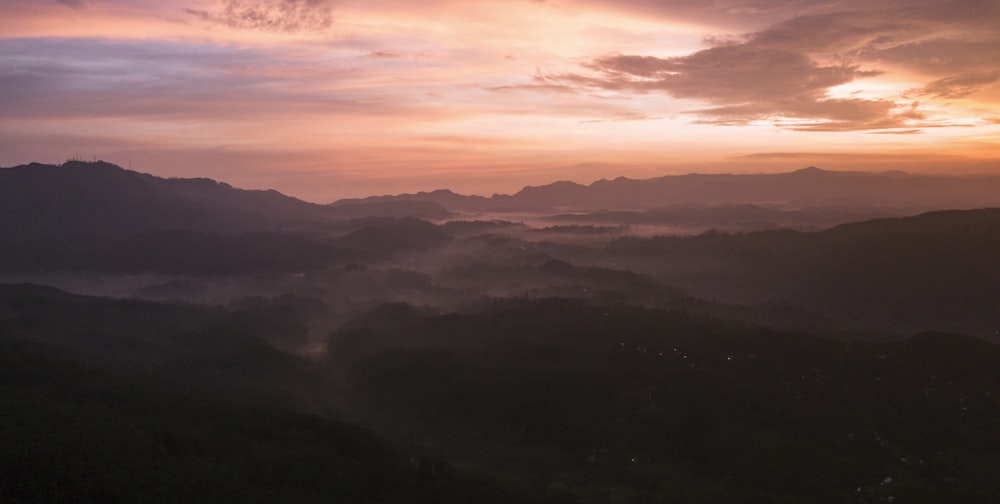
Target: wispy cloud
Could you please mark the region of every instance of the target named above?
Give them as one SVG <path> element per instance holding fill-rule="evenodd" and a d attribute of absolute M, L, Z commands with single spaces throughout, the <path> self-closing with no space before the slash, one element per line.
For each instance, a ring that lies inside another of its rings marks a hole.
<path fill-rule="evenodd" d="M 375 50 L 368 53 L 368 56 L 376 58 L 396 59 L 402 57 L 402 55 L 398 53 L 391 51 L 382 49 L 384 50 Z"/>
<path fill-rule="evenodd" d="M 56 0 L 56 2 L 64 5 L 71 8 L 76 9 L 80 9 L 85 8 L 86 4 L 85 0 Z"/>
<path fill-rule="evenodd" d="M 2 117 L 32 118 L 111 117 L 186 118 L 207 121 L 239 121 L 249 118 L 340 113 L 363 115 L 393 108 L 402 115 L 404 107 L 399 104 L 374 102 L 372 94 L 361 90 L 351 93 L 325 93 L 308 79 L 319 79 L 329 84 L 348 81 L 358 76 L 359 70 L 344 69 L 313 60 L 287 61 L 286 54 L 275 50 L 209 46 L 178 43 L 116 42 L 82 39 L 29 40 L 0 40 L 0 113 Z"/>
<path fill-rule="evenodd" d="M 601 119 L 582 120 L 581 123 L 595 123 L 621 121 L 646 121 L 662 119 L 662 116 L 652 116 L 638 112 L 623 112 L 611 115 L 607 118 Z"/>
<path fill-rule="evenodd" d="M 986 86 L 1000 81 L 1000 67 L 963 73 L 936 80 L 914 91 L 913 94 L 949 99 L 970 96 Z"/>
<path fill-rule="evenodd" d="M 206 21 L 234 28 L 270 32 L 281 32 L 322 31 L 333 25 L 333 6 L 331 0 L 221 0 L 216 8 L 208 10 L 186 8 L 185 12 Z"/>

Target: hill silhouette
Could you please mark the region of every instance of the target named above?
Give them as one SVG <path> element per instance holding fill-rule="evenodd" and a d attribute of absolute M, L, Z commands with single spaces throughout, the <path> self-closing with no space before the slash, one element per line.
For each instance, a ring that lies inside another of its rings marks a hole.
<path fill-rule="evenodd" d="M 263 346 L 257 328 L 218 308 L 169 305 L 78 296 L 32 285 L 0 285 L 0 453 L 0 502 L 87 502 L 318 502 L 332 499 L 356 503 L 533 502 L 529 496 L 514 496 L 486 479 L 475 479 L 451 469 L 451 465 L 422 451 L 405 451 L 386 443 L 369 430 L 324 416 L 335 398 L 325 377 L 310 363 Z"/>
<path fill-rule="evenodd" d="M 228 232 L 327 229 L 341 220 L 372 217 L 446 218 L 451 214 L 436 204 L 424 202 L 389 202 L 337 207 L 309 203 L 271 190 L 244 190 L 206 178 L 164 178 L 125 169 L 107 162 L 69 161 L 59 166 L 36 163 L 0 169 L 0 233 L 11 238 L 26 239 L 56 235 L 90 235 L 115 236 L 145 232 L 182 230 L 205 232 Z"/>
<path fill-rule="evenodd" d="M 999 341 L 996 308 L 1000 303 L 1000 249 L 1000 209 L 932 212 L 913 217 L 882 219 L 846 224 L 819 232 L 765 231 L 742 234 L 709 233 L 692 237 L 622 238 L 608 245 L 622 262 L 642 271 L 654 271 L 661 280 L 685 289 L 695 296 L 732 302 L 769 301 L 792 303 L 846 322 L 892 328 L 903 333 L 933 329 L 967 333 Z"/>
<path fill-rule="evenodd" d="M 552 210 L 644 210 L 671 205 L 694 204 L 708 205 L 733 204 L 781 205 L 785 206 L 870 207 L 894 208 L 916 211 L 948 209 L 965 209 L 1000 205 L 1000 176 L 932 176 L 885 173 L 839 172 L 809 167 L 795 172 L 771 174 L 700 174 L 674 175 L 648 179 L 632 179 L 621 177 L 611 180 L 600 180 L 587 185 L 564 181 L 540 186 L 529 186 L 512 195 L 494 195 L 490 197 L 456 195 L 450 191 L 438 191 L 338 201 L 334 207 L 358 202 L 417 201 L 434 202 L 452 211 L 481 212 L 500 209 L 525 211 L 545 209 Z"/>
<path fill-rule="evenodd" d="M 442 314 L 396 306 L 363 314 L 330 337 L 329 365 L 345 370 L 348 404 L 381 428 L 432 442 L 461 461 L 524 481 L 544 483 L 567 502 L 875 502 L 891 496 L 929 502 L 944 500 L 987 501 L 997 496 L 991 471 L 1000 461 L 996 448 L 999 409 L 991 394 L 1000 376 L 1000 348 L 983 341 L 944 333 L 922 334 L 897 342 L 870 344 L 835 342 L 682 313 L 623 306 L 593 306 L 569 299 L 499 300 L 462 313 Z"/>
<path fill-rule="evenodd" d="M 412 214 L 446 218 L 450 213 L 431 202 L 363 204 L 339 208 L 309 203 L 273 191 L 243 190 L 208 179 L 167 179 L 124 169 L 111 163 L 70 161 L 62 165 L 29 164 L 0 170 L 0 271 L 79 271 L 223 274 L 311 269 L 327 264 L 363 261 L 368 255 L 331 244 L 326 236 L 356 231 L 372 216 L 406 217 Z M 415 226 L 425 222 L 403 219 Z M 407 232 L 396 224 L 395 233 Z"/>
<path fill-rule="evenodd" d="M 57 235 L 70 236 L 117 236 L 142 232 L 181 230 L 208 232 L 225 232 L 285 230 L 320 224 L 336 216 L 327 208 L 285 196 L 275 191 L 242 190 L 208 179 L 167 179 L 128 170 L 106 162 L 85 162 L 71 161 L 61 165 L 30 164 L 0 170 L 0 232 L 10 238 L 27 239 Z"/>
<path fill-rule="evenodd" d="M 1000 409 L 995 396 L 1000 374 L 1000 332 L 1000 208 L 936 211 L 903 218 L 870 218 L 943 205 L 997 204 L 996 179 L 826 172 L 815 168 L 774 175 L 692 175 L 636 181 L 623 178 L 586 185 L 565 181 L 484 199 L 443 191 L 314 205 L 270 191 L 245 191 L 206 179 L 163 179 L 103 163 L 70 162 L 60 166 L 30 165 L 0 170 L 0 279 L 64 286 L 69 291 L 144 297 L 140 300 L 77 295 L 33 284 L 0 285 L 0 435 L 0 460 L 0 502 L 248 501 L 641 503 L 648 502 L 997 502 L 996 467 L 1000 467 Z M 371 428 L 391 444 L 335 418 Z"/>
<path fill-rule="evenodd" d="M 454 215 L 442 205 L 433 201 L 404 200 L 370 201 L 360 201 L 329 206 L 335 208 L 335 212 L 339 217 L 354 218 L 379 217 L 433 219 L 446 219 Z"/>

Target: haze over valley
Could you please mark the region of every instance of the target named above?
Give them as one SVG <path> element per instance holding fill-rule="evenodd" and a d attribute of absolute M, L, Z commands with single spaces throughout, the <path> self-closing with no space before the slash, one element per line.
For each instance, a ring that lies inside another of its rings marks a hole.
<path fill-rule="evenodd" d="M 237 502 L 638 504 L 657 503 L 1000 503 L 1000 6 L 996 0 L 184 0 L 0 0 L 0 503 Z"/>
<path fill-rule="evenodd" d="M 70 422 L 74 427 L 62 437 L 7 438 L 5 498 L 52 500 L 56 488 L 91 499 L 164 492 L 162 499 L 229 497 L 267 489 L 308 502 L 347 490 L 366 502 L 397 502 L 401 491 L 437 502 L 477 495 L 476 501 L 621 502 L 677 496 L 692 500 L 848 498 L 991 498 L 991 468 L 1000 462 L 996 437 L 1000 286 L 1000 177 L 938 177 L 830 172 L 812 168 L 775 175 L 691 175 L 648 180 L 617 179 L 585 186 L 561 182 L 483 199 L 443 191 L 314 204 L 269 191 L 248 191 L 207 179 L 164 179 L 99 161 L 0 168 L 2 318 L 9 431 Z M 317 451 L 317 461 L 293 472 L 306 486 L 292 490 L 289 479 L 246 481 L 256 471 L 241 461 L 256 437 L 215 445 L 221 431 L 262 421 L 271 417 L 269 445 L 257 448 L 272 464 L 284 449 Z M 346 465 L 381 481 L 379 493 L 315 473 Z M 123 439 L 94 448 L 88 440 L 107 422 L 118 422 L 126 437 L 153 437 L 139 445 Z M 187 454 L 205 442 L 213 443 L 211 463 L 229 475 L 208 477 Z M 310 443 L 294 449 L 287 422 L 309 422 Z M 78 469 L 53 454 L 64 449 L 91 469 L 83 486 Z M 186 418 L 148 419 L 149 408 L 181 408 Z M 174 485 L 151 475 L 158 463 L 188 482 Z M 323 447 L 348 439 L 365 447 L 339 453 Z M 141 461 L 134 468 L 118 465 L 122 456 Z M 240 424 L 220 428 L 212 417 Z"/>

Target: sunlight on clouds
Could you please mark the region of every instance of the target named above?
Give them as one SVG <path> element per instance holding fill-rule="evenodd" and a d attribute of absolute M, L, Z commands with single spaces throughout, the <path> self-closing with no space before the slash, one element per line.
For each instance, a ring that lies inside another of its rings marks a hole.
<path fill-rule="evenodd" d="M 825 93 L 832 98 L 859 98 L 872 100 L 879 99 L 892 99 L 899 100 L 912 86 L 912 82 L 902 81 L 877 77 L 854 81 L 827 88 Z"/>
<path fill-rule="evenodd" d="M 749 11 L 725 2 L 567 0 L 563 2 L 358 1 L 292 0 L 194 0 L 184 3 L 108 0 L 63 3 L 11 0 L 0 22 L 0 117 L 16 119 L 37 146 L 47 137 L 83 146 L 78 130 L 104 151 L 157 153 L 208 169 L 228 155 L 249 171 L 323 172 L 386 182 L 405 175 L 413 182 L 423 175 L 465 187 L 482 187 L 499 180 L 565 178 L 626 175 L 689 166 L 742 168 L 732 157 L 758 152 L 821 151 L 872 154 L 888 148 L 957 153 L 963 149 L 993 160 L 1000 107 L 1000 74 L 995 56 L 1000 55 L 1000 38 L 978 17 L 941 9 L 908 9 L 902 0 L 848 1 L 832 11 L 825 3 L 759 1 Z M 47 155 L 40 147 L 0 155 L 0 164 L 23 162 Z"/>

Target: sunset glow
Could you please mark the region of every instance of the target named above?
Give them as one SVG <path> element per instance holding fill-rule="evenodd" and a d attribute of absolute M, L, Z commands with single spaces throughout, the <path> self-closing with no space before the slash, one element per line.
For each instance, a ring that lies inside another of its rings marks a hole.
<path fill-rule="evenodd" d="M 769 172 L 813 165 L 836 170 L 899 170 L 936 173 L 998 173 L 1000 163 L 1000 3 L 971 0 L 851 0 L 844 2 L 753 1 L 544 0 L 524 1 L 196 0 L 169 2 L 110 0 L 3 0 L 0 35 L 0 166 L 95 157 L 162 176 L 211 177 L 245 188 L 271 188 L 312 201 L 448 187 L 459 192 L 489 194 L 564 179 L 586 182 L 625 175 L 637 178 L 688 172 Z"/>

